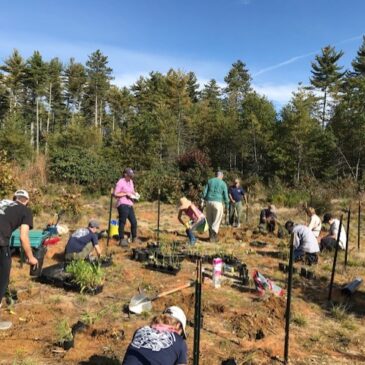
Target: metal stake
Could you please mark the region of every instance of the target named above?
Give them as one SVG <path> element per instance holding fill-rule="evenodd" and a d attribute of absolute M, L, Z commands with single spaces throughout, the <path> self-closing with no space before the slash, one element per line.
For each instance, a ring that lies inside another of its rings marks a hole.
<path fill-rule="evenodd" d="M 330 285 L 328 299 L 328 301 L 331 301 L 332 297 L 332 291 L 335 273 L 336 266 L 337 260 L 338 250 L 340 237 L 342 225 L 343 217 L 341 214 L 340 223 L 337 239 L 336 242 L 335 253 L 334 258 L 332 271 Z"/>
<path fill-rule="evenodd" d="M 361 219 L 361 202 L 359 198 L 358 207 L 358 251 L 360 251 L 360 235 Z"/>
<path fill-rule="evenodd" d="M 288 276 L 287 296 L 286 313 L 285 318 L 286 316 L 285 333 L 284 358 L 284 363 L 288 365 L 289 345 L 289 335 L 290 325 L 291 303 L 292 282 L 293 270 L 293 257 L 294 255 L 293 250 L 294 252 L 293 243 L 293 234 L 291 235 L 290 244 L 289 269 Z"/>
<path fill-rule="evenodd" d="M 162 189 L 158 188 L 158 212 L 157 229 L 157 242 L 159 245 L 160 229 L 160 200 L 161 190 Z"/>
<path fill-rule="evenodd" d="M 193 361 L 193 365 L 199 365 L 200 343 L 201 318 L 201 294 L 202 272 L 202 263 L 201 258 L 198 258 L 197 263 L 197 277 L 195 285 L 195 302 L 194 325 L 194 338 Z"/>
<path fill-rule="evenodd" d="M 111 190 L 110 197 L 109 214 L 108 224 L 107 241 L 107 247 L 109 247 L 110 234 L 111 222 L 112 211 L 113 197 L 113 187 Z"/>
<path fill-rule="evenodd" d="M 351 204 L 348 209 L 347 223 L 346 240 L 345 260 L 344 263 L 346 269 L 347 266 L 348 257 L 349 239 L 350 224 L 351 214 Z"/>

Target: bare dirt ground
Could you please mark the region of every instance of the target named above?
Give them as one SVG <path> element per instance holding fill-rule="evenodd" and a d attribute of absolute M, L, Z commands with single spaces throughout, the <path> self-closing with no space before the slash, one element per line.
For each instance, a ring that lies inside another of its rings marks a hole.
<path fill-rule="evenodd" d="M 141 316 L 129 315 L 123 311 L 123 307 L 141 286 L 150 295 L 172 288 L 195 278 L 195 264 L 186 260 L 176 277 L 143 269 L 143 264 L 130 260 L 130 249 L 122 249 L 112 240 L 108 251 L 114 253 L 112 266 L 105 269 L 107 274 L 103 292 L 95 296 L 70 292 L 37 282 L 29 276 L 29 268 L 26 264 L 20 269 L 19 256 L 14 256 L 10 287 L 18 291 L 19 301 L 12 306 L 3 306 L 2 317 L 13 321 L 12 330 L 0 333 L 0 364 L 34 365 L 39 364 L 119 364 L 135 330 L 146 323 L 168 305 L 176 304 L 184 309 L 189 320 L 193 321 L 194 303 L 193 287 L 153 302 L 153 312 Z M 365 364 L 365 351 L 362 345 L 365 339 L 364 321 L 365 305 L 365 293 L 361 287 L 352 298 L 344 298 L 340 292 L 341 285 L 365 273 L 364 255 L 355 248 L 357 221 L 351 225 L 351 246 L 348 270 L 343 267 L 344 255 L 340 252 L 332 304 L 327 301 L 329 280 L 333 259 L 333 253 L 321 256 L 319 265 L 310 268 L 315 272 L 316 279 L 305 279 L 295 273 L 292 305 L 292 318 L 290 338 L 290 360 L 292 364 Z M 207 279 L 203 285 L 202 303 L 204 318 L 201 334 L 201 365 L 220 364 L 222 360 L 232 357 L 240 364 L 280 364 L 283 358 L 285 314 L 286 299 L 271 296 L 259 297 L 255 291 L 253 283 L 243 289 L 236 288 L 227 281 L 218 289 L 214 289 L 211 281 Z M 285 288 L 288 275 L 278 270 L 278 263 L 283 261 L 275 257 L 277 252 L 286 251 L 287 238 L 282 240 L 272 235 L 263 236 L 253 234 L 259 206 L 251 206 L 249 224 L 243 224 L 241 229 L 221 227 L 219 244 L 206 243 L 206 235 L 197 235 L 200 239 L 196 249 L 201 253 L 225 252 L 236 256 L 248 265 L 250 277 L 255 269 Z M 176 218 L 176 206 L 162 205 L 160 242 L 170 243 L 175 240 L 185 242 L 184 231 Z M 136 206 L 140 235 L 144 242 L 156 240 L 157 204 L 141 203 Z M 58 322 L 64 318 L 72 325 L 81 319 L 89 325 L 87 329 L 75 336 L 75 347 L 66 352 L 57 346 L 56 327 Z M 108 198 L 102 198 L 96 203 L 85 205 L 80 222 L 66 221 L 70 229 L 81 227 L 92 217 L 99 217 L 106 229 L 108 213 Z M 62 254 L 68 237 L 63 237 L 61 242 L 49 249 L 44 265 L 46 267 L 62 260 Z M 279 209 L 279 217 L 283 222 L 290 217 L 297 222 L 304 222 L 305 215 L 297 210 Z M 192 363 L 193 327 L 188 327 L 189 363 Z M 50 217 L 45 214 L 36 218 L 36 228 L 42 228 Z M 250 246 L 253 240 L 265 241 L 267 245 L 262 248 Z M 104 253 L 106 248 L 103 239 Z M 304 265 L 296 265 L 299 269 Z"/>

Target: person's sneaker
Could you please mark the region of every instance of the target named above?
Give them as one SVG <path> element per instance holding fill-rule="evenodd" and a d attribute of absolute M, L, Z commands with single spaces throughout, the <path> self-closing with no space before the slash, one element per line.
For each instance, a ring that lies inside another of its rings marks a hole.
<path fill-rule="evenodd" d="M 132 243 L 138 244 L 142 244 L 142 241 L 137 237 L 136 237 L 132 239 Z"/>
<path fill-rule="evenodd" d="M 236 228 L 240 228 L 241 226 L 241 224 L 240 223 L 236 225 Z"/>
<path fill-rule="evenodd" d="M 8 321 L 0 321 L 0 330 L 7 330 L 11 328 L 12 326 L 12 322 Z"/>
<path fill-rule="evenodd" d="M 126 239 L 121 239 L 119 242 L 119 246 L 124 247 L 128 247 L 128 240 Z"/>

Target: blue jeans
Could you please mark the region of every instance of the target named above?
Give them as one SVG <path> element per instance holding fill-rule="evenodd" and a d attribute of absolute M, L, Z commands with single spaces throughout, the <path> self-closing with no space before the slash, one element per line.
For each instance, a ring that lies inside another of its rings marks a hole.
<path fill-rule="evenodd" d="M 133 206 L 125 205 L 126 204 L 122 204 L 118 206 L 119 220 L 119 239 L 124 239 L 124 229 L 126 222 L 127 218 L 128 219 L 131 225 L 131 237 L 132 239 L 137 237 L 137 222 L 134 211 Z"/>
<path fill-rule="evenodd" d="M 188 237 L 190 244 L 192 244 L 192 245 L 196 243 L 196 238 L 193 233 L 193 231 L 197 230 L 201 225 L 205 225 L 207 219 L 203 218 L 194 223 L 190 229 L 186 229 L 186 233 Z"/>

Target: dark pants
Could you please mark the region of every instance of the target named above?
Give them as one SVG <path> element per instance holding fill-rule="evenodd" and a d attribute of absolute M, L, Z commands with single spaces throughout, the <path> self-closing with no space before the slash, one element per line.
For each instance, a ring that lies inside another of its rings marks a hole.
<path fill-rule="evenodd" d="M 133 206 L 130 206 L 122 204 L 118 206 L 119 220 L 119 239 L 123 239 L 124 237 L 124 229 L 126 222 L 127 218 L 128 219 L 131 225 L 131 235 L 132 239 L 133 239 L 137 237 L 137 222 L 134 211 Z"/>
<path fill-rule="evenodd" d="M 0 246 L 0 302 L 1 304 L 2 299 L 5 295 L 9 282 L 10 273 L 11 267 L 11 256 L 10 247 L 8 246 Z"/>
<path fill-rule="evenodd" d="M 331 251 L 335 249 L 336 247 L 337 240 L 332 237 L 325 237 L 321 239 L 320 244 L 320 249 L 321 251 L 326 250 Z"/>
<path fill-rule="evenodd" d="M 317 253 L 308 253 L 299 248 L 300 249 L 294 249 L 294 261 L 297 262 L 302 261 L 307 264 L 309 265 L 316 264 L 318 261 L 318 257 Z"/>

